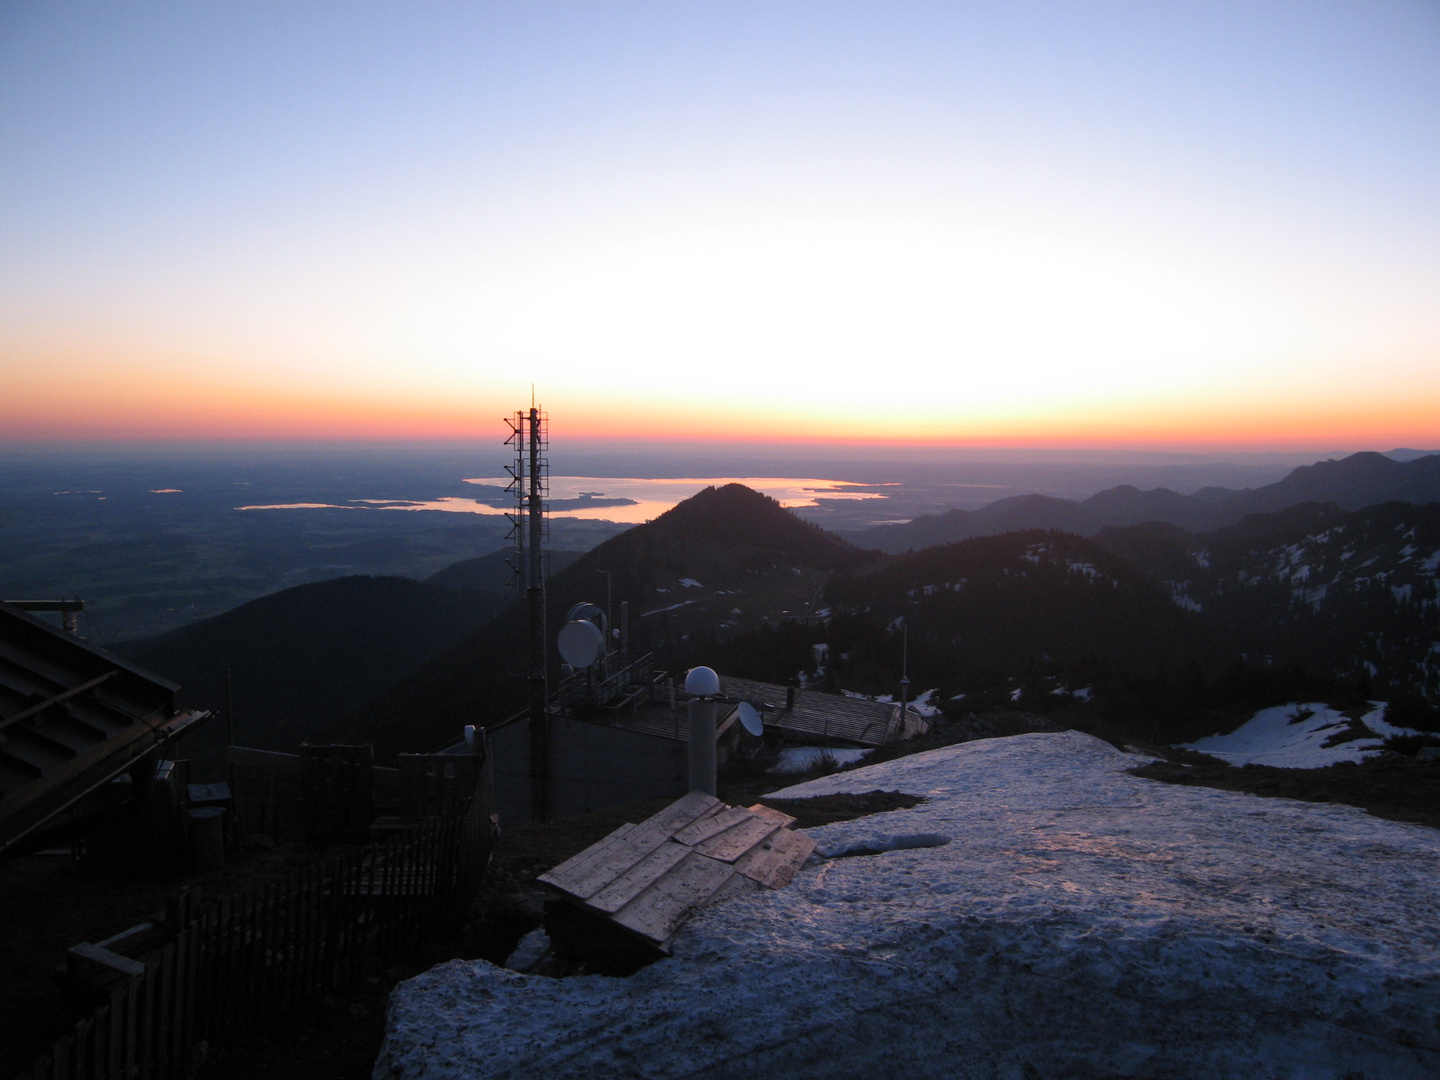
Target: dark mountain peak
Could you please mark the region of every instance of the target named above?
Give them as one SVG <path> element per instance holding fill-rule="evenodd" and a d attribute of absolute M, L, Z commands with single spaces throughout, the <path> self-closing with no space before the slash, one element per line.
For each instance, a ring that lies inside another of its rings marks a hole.
<path fill-rule="evenodd" d="M 730 483 L 719 487 L 709 486 L 660 515 L 653 523 L 671 528 L 708 528 L 738 520 L 759 525 L 769 523 L 783 528 L 782 519 L 794 519 L 776 500 L 739 483 Z"/>
<path fill-rule="evenodd" d="M 1440 499 L 1440 456 L 1421 457 L 1408 462 L 1399 462 L 1381 453 L 1366 451 L 1297 468 L 1277 483 L 1236 496 L 1228 505 L 1245 512 L 1272 511 L 1303 501 L 1332 502 L 1347 511 L 1391 500 L 1424 503 Z"/>
<path fill-rule="evenodd" d="M 1308 466 L 1298 466 L 1290 475 L 1303 475 L 1307 473 L 1337 473 L 1367 475 L 1376 471 L 1388 472 L 1401 467 L 1401 463 L 1381 453 L 1373 451 L 1362 451 L 1337 459 L 1327 459 Z"/>
<path fill-rule="evenodd" d="M 777 551 L 804 564 L 824 569 L 852 562 L 862 553 L 849 542 L 789 512 L 774 499 L 736 482 L 719 487 L 708 487 L 645 524 L 626 531 L 599 546 L 585 562 L 603 565 L 609 557 L 655 543 L 697 542 L 712 547 Z"/>

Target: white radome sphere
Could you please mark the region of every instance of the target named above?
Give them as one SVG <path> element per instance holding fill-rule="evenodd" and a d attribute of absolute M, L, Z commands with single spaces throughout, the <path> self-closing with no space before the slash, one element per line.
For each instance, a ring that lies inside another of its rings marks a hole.
<path fill-rule="evenodd" d="M 686 693 L 696 696 L 714 696 L 720 692 L 720 683 L 717 673 L 709 667 L 701 666 L 692 669 L 687 673 L 684 685 Z"/>

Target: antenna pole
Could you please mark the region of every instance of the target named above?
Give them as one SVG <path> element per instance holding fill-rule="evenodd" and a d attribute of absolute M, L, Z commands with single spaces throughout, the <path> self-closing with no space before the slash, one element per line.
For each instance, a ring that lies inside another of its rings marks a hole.
<path fill-rule="evenodd" d="M 226 777 L 233 793 L 235 778 L 235 767 L 229 760 L 228 750 L 235 745 L 234 732 L 234 716 L 232 692 L 232 679 L 231 668 L 227 665 L 225 669 L 224 680 L 224 705 L 226 725 L 226 736 L 227 754 Z"/>
<path fill-rule="evenodd" d="M 902 678 L 900 682 L 900 715 L 903 723 L 908 702 L 909 681 L 908 676 L 908 621 L 902 624 Z"/>

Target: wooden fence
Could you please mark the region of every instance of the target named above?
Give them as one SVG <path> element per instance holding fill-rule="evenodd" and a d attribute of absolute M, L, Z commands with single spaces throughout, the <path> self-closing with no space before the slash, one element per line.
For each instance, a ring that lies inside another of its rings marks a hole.
<path fill-rule="evenodd" d="M 167 921 L 175 933 L 160 949 L 142 958 L 144 970 L 124 980 L 90 1018 L 83 1020 L 18 1080 L 183 1080 L 194 1075 L 204 1059 L 203 1042 L 222 1045 L 233 1027 L 265 1014 L 311 1000 L 357 979 L 368 964 L 404 955 L 425 938 L 456 929 L 478 887 L 492 842 L 488 799 L 477 797 L 452 812 L 396 832 L 384 841 L 319 862 L 282 879 L 233 896 L 206 898 L 184 893 L 172 903 Z"/>

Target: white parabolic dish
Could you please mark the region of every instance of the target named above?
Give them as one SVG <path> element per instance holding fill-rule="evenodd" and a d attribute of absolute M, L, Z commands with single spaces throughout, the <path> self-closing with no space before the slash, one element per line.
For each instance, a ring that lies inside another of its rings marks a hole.
<path fill-rule="evenodd" d="M 737 707 L 740 721 L 746 732 L 755 737 L 763 737 L 763 724 L 761 716 L 754 706 L 747 702 L 741 701 Z"/>
<path fill-rule="evenodd" d="M 562 659 L 577 669 L 590 667 L 603 654 L 605 643 L 604 634 L 595 624 L 584 620 L 577 620 L 566 623 L 560 630 L 558 636 L 558 646 Z"/>

